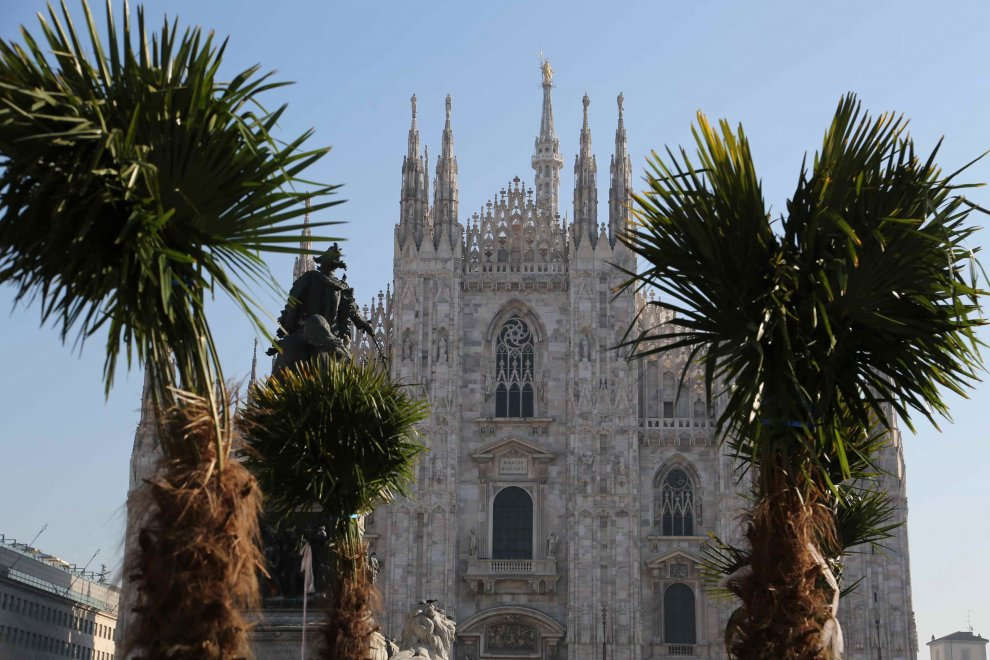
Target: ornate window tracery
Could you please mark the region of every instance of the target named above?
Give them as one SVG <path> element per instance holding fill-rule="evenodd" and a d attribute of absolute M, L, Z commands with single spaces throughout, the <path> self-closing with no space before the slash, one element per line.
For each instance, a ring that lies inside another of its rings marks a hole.
<path fill-rule="evenodd" d="M 691 481 L 685 471 L 678 467 L 669 471 L 663 480 L 659 493 L 658 512 L 660 531 L 663 536 L 694 536 L 695 502 L 694 489 Z"/>
<path fill-rule="evenodd" d="M 496 341 L 496 368 L 495 381 L 496 417 L 534 417 L 534 336 L 527 323 L 515 315 L 508 319 L 499 331 Z"/>

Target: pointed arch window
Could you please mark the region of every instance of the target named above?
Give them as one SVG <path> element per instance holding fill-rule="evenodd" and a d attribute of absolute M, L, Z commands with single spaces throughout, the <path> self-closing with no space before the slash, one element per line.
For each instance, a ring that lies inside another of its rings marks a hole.
<path fill-rule="evenodd" d="M 664 478 L 660 488 L 658 512 L 660 531 L 663 536 L 693 536 L 695 521 L 695 497 L 693 485 L 685 471 L 678 467 L 669 471 Z"/>
<path fill-rule="evenodd" d="M 496 389 L 495 393 L 496 417 L 534 417 L 534 337 L 528 324 L 517 316 L 511 316 L 499 331 L 496 341 Z"/>

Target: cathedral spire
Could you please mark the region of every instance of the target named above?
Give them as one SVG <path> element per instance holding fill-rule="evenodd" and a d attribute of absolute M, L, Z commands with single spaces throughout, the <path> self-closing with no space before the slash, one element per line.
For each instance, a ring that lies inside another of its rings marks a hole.
<path fill-rule="evenodd" d="M 454 229 L 457 223 L 458 201 L 457 161 L 453 149 L 453 136 L 451 122 L 452 99 L 448 93 L 445 100 L 445 123 L 442 135 L 441 153 L 437 158 L 433 213 L 434 243 L 437 247 L 445 234 L 452 248 L 455 241 Z"/>
<path fill-rule="evenodd" d="M 248 389 L 249 393 L 251 389 L 255 384 L 257 379 L 257 360 L 258 338 L 254 337 L 253 352 L 249 385 Z"/>
<path fill-rule="evenodd" d="M 532 161 L 532 166 L 535 170 L 536 204 L 541 212 L 554 216 L 558 213 L 559 172 L 563 165 L 563 160 L 559 151 L 559 141 L 554 129 L 551 95 L 553 71 L 548 60 L 544 59 L 541 64 L 543 95 L 543 101 L 539 135 L 536 139 Z"/>
<path fill-rule="evenodd" d="M 588 118 L 589 98 L 586 93 L 582 99 L 583 107 L 583 124 L 580 135 L 580 146 L 579 153 L 575 158 L 574 172 L 575 180 L 573 201 L 574 227 L 574 239 L 578 245 L 585 236 L 594 245 L 598 239 L 597 218 L 597 165 L 595 157 L 591 152 L 591 134 Z"/>
<path fill-rule="evenodd" d="M 314 270 L 316 266 L 313 256 L 306 251 L 312 250 L 311 232 L 309 225 L 309 211 L 312 206 L 308 198 L 305 203 L 307 209 L 304 218 L 303 238 L 300 242 L 300 254 L 295 257 L 293 268 L 293 282 L 308 270 Z"/>
<path fill-rule="evenodd" d="M 623 95 L 621 91 L 617 97 L 618 115 L 618 121 L 615 136 L 615 148 L 610 165 L 611 183 L 609 193 L 609 229 L 608 233 L 610 245 L 614 246 L 619 235 L 629 225 L 629 206 L 631 199 L 631 184 L 632 168 L 627 146 L 627 140 L 623 114 Z"/>
<path fill-rule="evenodd" d="M 428 178 L 426 174 L 426 162 L 420 154 L 420 136 L 417 121 L 417 99 L 414 93 L 411 98 L 411 122 L 407 142 L 407 152 L 403 159 L 402 170 L 402 184 L 400 202 L 399 242 L 401 247 L 411 235 L 417 247 L 421 244 L 425 225 L 428 202 L 426 194 L 428 187 Z"/>

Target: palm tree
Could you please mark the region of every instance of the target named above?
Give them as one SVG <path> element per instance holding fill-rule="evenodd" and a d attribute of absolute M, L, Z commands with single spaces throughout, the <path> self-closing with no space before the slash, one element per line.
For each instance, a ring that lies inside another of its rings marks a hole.
<path fill-rule="evenodd" d="M 815 540 L 825 563 L 822 574 L 833 576 L 838 592 L 832 592 L 833 600 L 851 593 L 863 579 L 862 577 L 851 584 L 843 585 L 843 561 L 846 554 L 863 551 L 856 548 L 884 549 L 884 540 L 890 539 L 900 523 L 891 522 L 895 514 L 895 507 L 888 493 L 876 489 L 875 478 L 880 475 L 870 461 L 886 442 L 883 433 L 871 435 L 852 435 L 845 438 L 846 444 L 850 447 L 849 478 L 844 480 L 837 464 L 832 464 L 830 477 L 836 485 L 836 489 L 828 494 L 826 506 L 834 518 L 834 534 L 822 534 Z M 745 577 L 750 567 L 750 551 L 711 534 L 703 552 L 701 571 L 708 591 L 719 598 L 741 597 L 747 587 Z M 740 623 L 745 615 L 745 609 L 739 606 L 728 619 L 725 632 L 726 648 L 731 649 L 738 639 Z M 838 627 L 831 629 L 829 639 L 823 639 L 823 647 L 834 649 L 842 644 L 835 632 Z M 757 496 L 754 492 L 750 497 L 754 501 Z"/>
<path fill-rule="evenodd" d="M 656 286 L 662 296 L 655 304 L 674 313 L 671 322 L 626 338 L 635 357 L 682 348 L 703 365 L 707 395 L 719 397 L 718 431 L 732 452 L 753 469 L 754 499 L 747 513 L 745 533 L 748 568 L 735 582 L 743 613 L 731 652 L 743 658 L 827 658 L 821 632 L 831 624 L 833 588 L 821 565 L 837 534 L 835 500 L 846 495 L 840 485 L 853 477 L 849 456 L 867 435 L 890 428 L 898 415 L 910 426 L 913 411 L 934 423 L 936 416 L 949 416 L 944 391 L 964 394 L 976 379 L 980 360 L 975 327 L 981 325 L 977 261 L 964 244 L 975 229 L 965 223 L 974 206 L 961 195 L 955 172 L 945 177 L 935 163 L 937 148 L 924 159 L 917 155 L 902 118 L 886 114 L 871 120 L 851 94 L 843 98 L 810 167 L 803 163 L 796 189 L 776 223 L 771 220 L 744 132 L 723 121 L 715 128 L 700 113 L 696 129 L 697 166 L 684 148 L 650 158 L 646 191 L 634 197 L 635 224 L 622 240 L 646 262 L 641 272 L 630 272 L 626 287 Z"/>
<path fill-rule="evenodd" d="M 88 4 L 82 0 L 90 56 L 64 4 L 40 18 L 41 40 L 22 28 L 22 44 L 0 40 L 0 280 L 17 288 L 17 300 L 40 302 L 41 322 L 56 325 L 64 341 L 73 334 L 80 343 L 97 333 L 107 332 L 104 386 L 108 393 L 121 356 L 146 368 L 165 462 L 144 496 L 155 513 L 140 537 L 143 556 L 126 570 L 139 572 L 144 614 L 130 632 L 130 647 L 156 657 L 228 657 L 245 649 L 244 627 L 235 610 L 256 594 L 257 487 L 252 477 L 235 461 L 227 461 L 230 444 L 230 412 L 219 359 L 205 310 L 207 300 L 217 289 L 231 298 L 265 334 L 257 306 L 247 291 L 253 285 L 278 288 L 259 252 L 290 251 L 301 236 L 305 201 L 316 211 L 340 202 L 325 200 L 337 187 L 306 182 L 300 175 L 328 151 L 303 149 L 309 133 L 283 144 L 271 134 L 286 106 L 265 110 L 263 94 L 281 86 L 252 66 L 223 83 L 217 78 L 226 45 L 196 28 L 179 33 L 177 21 L 165 22 L 156 34 L 149 33 L 139 7 L 135 36 L 127 4 L 119 29 L 106 2 L 106 44 L 100 38 Z M 150 616 L 158 608 L 168 619 Z"/>
<path fill-rule="evenodd" d="M 253 471 L 266 494 L 266 510 L 280 519 L 296 511 L 318 508 L 330 527 L 335 557 L 327 603 L 328 624 L 320 657 L 342 660 L 366 660 L 372 635 L 377 629 L 372 618 L 378 599 L 370 574 L 364 544 L 357 531 L 354 516 L 370 512 L 375 504 L 403 493 L 412 479 L 414 458 L 423 450 L 415 426 L 427 416 L 427 403 L 412 397 L 408 389 L 394 383 L 379 364 L 366 364 L 320 355 L 308 362 L 300 362 L 279 372 L 253 389 L 238 418 L 245 445 L 246 465 Z"/>

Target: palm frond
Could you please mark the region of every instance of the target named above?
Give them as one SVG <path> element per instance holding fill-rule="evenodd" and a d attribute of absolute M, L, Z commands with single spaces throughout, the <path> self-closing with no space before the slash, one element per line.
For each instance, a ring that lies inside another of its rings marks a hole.
<path fill-rule="evenodd" d="M 104 383 L 109 392 L 119 359 L 136 359 L 150 368 L 161 393 L 173 382 L 199 393 L 209 389 L 202 378 L 221 383 L 220 365 L 204 309 L 207 297 L 222 290 L 266 333 L 248 289 L 256 285 L 278 289 L 259 253 L 278 250 L 303 238 L 297 220 L 306 212 L 305 202 L 312 199 L 314 212 L 341 202 L 325 201 L 339 186 L 307 183 L 300 175 L 329 149 L 305 149 L 310 132 L 282 144 L 272 133 L 285 105 L 266 111 L 261 96 L 279 86 L 252 66 L 223 83 L 217 77 L 226 44 L 196 28 L 179 31 L 176 21 L 151 34 L 139 7 L 135 32 L 127 5 L 118 25 L 107 2 L 107 44 L 102 43 L 87 3 L 83 0 L 85 30 L 78 31 L 65 5 L 40 17 L 40 40 L 22 28 L 23 46 L 0 39 L 0 281 L 15 286 L 17 301 L 39 300 L 42 323 L 54 323 L 63 338 L 82 342 L 99 331 L 107 331 Z M 88 34 L 91 56 L 79 36 Z M 168 363 L 174 356 L 178 381 Z"/>
<path fill-rule="evenodd" d="M 965 221 L 976 207 L 961 196 L 966 185 L 955 182 L 959 171 L 944 177 L 935 164 L 938 149 L 919 159 L 902 120 L 886 113 L 873 120 L 851 94 L 841 100 L 820 151 L 801 171 L 798 186 L 774 232 L 744 132 L 721 121 L 716 128 L 700 113 L 695 134 L 697 156 L 674 150 L 649 158 L 646 191 L 634 196 L 635 225 L 620 239 L 647 264 L 627 279 L 625 288 L 655 287 L 661 295 L 654 304 L 672 314 L 660 327 L 631 328 L 623 343 L 635 358 L 680 349 L 695 353 L 702 362 L 707 398 L 721 397 L 717 428 L 740 458 L 753 462 L 774 453 L 790 456 L 795 473 L 811 471 L 832 486 L 851 477 L 849 429 L 887 429 L 916 412 L 934 422 L 936 415 L 946 416 L 945 391 L 962 394 L 976 381 L 982 365 L 975 328 L 985 324 L 979 301 L 987 293 L 977 282 L 983 270 L 966 244 L 976 229 Z"/>
<path fill-rule="evenodd" d="M 369 511 L 374 503 L 405 492 L 406 485 L 411 481 L 414 458 L 423 450 L 415 426 L 427 416 L 427 404 L 414 398 L 408 389 L 396 384 L 377 366 L 321 357 L 289 367 L 252 390 L 239 419 L 247 449 L 247 465 L 256 474 L 267 497 L 267 509 L 276 516 L 317 505 L 337 524 L 345 524 L 351 515 Z"/>

